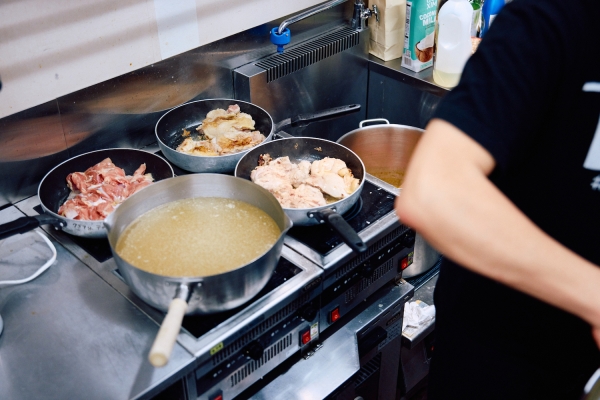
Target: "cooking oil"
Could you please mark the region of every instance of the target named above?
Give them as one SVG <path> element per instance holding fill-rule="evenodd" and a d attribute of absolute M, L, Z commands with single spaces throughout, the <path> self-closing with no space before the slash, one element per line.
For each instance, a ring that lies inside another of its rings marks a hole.
<path fill-rule="evenodd" d="M 442 71 L 438 69 L 433 69 L 433 78 L 437 85 L 444 86 L 444 87 L 451 88 L 455 87 L 458 83 L 460 79 L 462 72 L 456 73 L 451 73 Z"/>

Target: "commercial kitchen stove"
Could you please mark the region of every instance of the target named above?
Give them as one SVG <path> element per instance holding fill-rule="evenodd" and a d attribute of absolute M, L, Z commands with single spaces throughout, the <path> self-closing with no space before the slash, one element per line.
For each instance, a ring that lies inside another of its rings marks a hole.
<path fill-rule="evenodd" d="M 413 261 L 416 233 L 401 223 L 394 212 L 394 201 L 399 189 L 367 173 L 364 186 L 359 199 L 352 208 L 342 216 L 368 246 L 367 251 L 358 255 L 326 224 L 314 226 L 296 226 L 289 231 L 283 244 L 324 270 L 319 327 L 320 332 L 326 329 L 390 281 L 401 278 L 403 270 L 410 266 Z M 163 156 L 154 144 L 145 149 Z M 291 137 L 287 132 L 279 131 L 274 138 Z M 174 170 L 177 175 L 189 173 L 173 165 Z"/>
<path fill-rule="evenodd" d="M 208 316 L 186 316 L 177 339 L 179 344 L 196 358 L 194 373 L 186 376 L 188 398 L 210 399 L 217 395 L 229 400 L 246 390 L 269 372 L 292 356 L 311 356 L 321 333 L 338 323 L 327 335 L 332 334 L 349 321 L 345 316 L 384 286 L 400 281 L 402 269 L 411 264 L 415 236 L 413 231 L 399 222 L 393 209 L 395 194 L 384 188 L 386 184 L 367 174 L 360 201 L 343 216 L 368 246 L 367 252 L 355 254 L 330 227 L 325 225 L 292 228 L 285 239 L 281 258 L 270 280 L 262 291 L 251 301 L 238 309 Z M 106 239 L 87 239 L 66 234 L 48 227 L 43 227 L 60 243 L 127 299 L 158 324 L 164 319 L 164 313 L 148 305 L 136 296 L 121 278 Z M 19 208 L 28 216 L 41 212 L 38 198 L 34 196 L 19 203 Z M 406 284 L 401 304 L 412 296 L 412 286 Z"/>
<path fill-rule="evenodd" d="M 195 357 L 194 378 L 188 380 L 188 392 L 197 394 L 190 398 L 205 398 L 215 391 L 223 393 L 226 398 L 232 398 L 290 356 L 305 348 L 319 337 L 318 322 L 322 270 L 313 263 L 284 246 L 281 257 L 270 280 L 262 291 L 247 304 L 231 311 L 204 316 L 185 316 L 177 342 Z M 162 323 L 164 313 L 148 305 L 136 296 L 121 278 L 106 239 L 83 239 L 46 227 L 49 233 L 67 249 L 143 312 L 158 324 Z M 39 202 L 36 196 L 19 203 L 22 211 L 29 215 L 35 215 L 39 209 Z"/>

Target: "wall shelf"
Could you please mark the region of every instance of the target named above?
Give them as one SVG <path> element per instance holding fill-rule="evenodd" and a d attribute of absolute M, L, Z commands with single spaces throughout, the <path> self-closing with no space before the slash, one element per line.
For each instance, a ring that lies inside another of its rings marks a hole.
<path fill-rule="evenodd" d="M 369 54 L 368 58 L 370 62 L 369 66 L 371 70 L 390 78 L 413 87 L 416 89 L 427 92 L 439 97 L 443 97 L 450 90 L 436 84 L 433 80 L 433 68 L 428 68 L 420 72 L 414 72 L 401 66 L 401 58 L 388 61 L 384 61 L 374 56 Z"/>

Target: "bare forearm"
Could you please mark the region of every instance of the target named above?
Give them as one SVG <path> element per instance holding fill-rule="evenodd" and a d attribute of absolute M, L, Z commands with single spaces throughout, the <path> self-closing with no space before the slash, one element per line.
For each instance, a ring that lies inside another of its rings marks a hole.
<path fill-rule="evenodd" d="M 596 326 L 600 325 L 600 269 L 566 248 L 547 235 L 534 224 L 486 178 L 493 167 L 493 161 L 487 152 L 479 154 L 482 148 L 471 149 L 471 145 L 480 146 L 450 125 L 441 121 L 434 121 L 429 127 L 412 160 L 397 206 L 400 218 L 420 232 L 431 244 L 447 256 L 468 268 L 579 316 Z M 432 141 L 454 140 L 453 135 L 462 135 L 467 141 L 456 148 Z M 448 133 L 449 128 L 457 131 Z"/>

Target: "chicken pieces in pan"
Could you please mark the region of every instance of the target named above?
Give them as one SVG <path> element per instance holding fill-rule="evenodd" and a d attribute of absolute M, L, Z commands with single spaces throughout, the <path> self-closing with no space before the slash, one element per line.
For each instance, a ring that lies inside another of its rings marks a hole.
<path fill-rule="evenodd" d="M 251 173 L 251 180 L 273 193 L 283 207 L 288 208 L 312 208 L 322 206 L 349 196 L 359 187 L 360 181 L 353 176 L 352 172 L 341 159 L 327 157 L 313 162 L 301 161 L 297 164 L 290 161 L 289 157 L 281 157 L 273 159 L 267 154 L 262 154 L 258 165 Z"/>
<path fill-rule="evenodd" d="M 249 114 L 241 112 L 240 107 L 236 104 L 229 106 L 227 110 L 221 109 L 217 109 L 210 111 L 200 125 L 196 128 L 198 135 L 191 135 L 189 131 L 184 130 L 183 136 L 185 137 L 184 141 L 175 149 L 186 154 L 208 156 L 215 156 L 235 153 L 253 147 L 262 142 L 266 139 L 264 135 L 255 129 L 255 122 Z"/>

